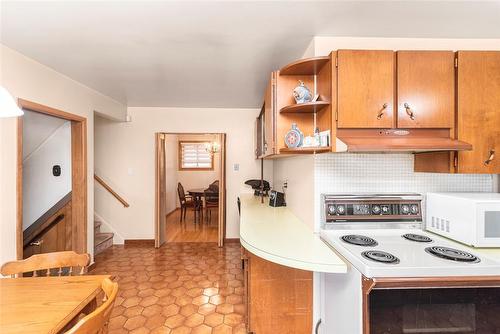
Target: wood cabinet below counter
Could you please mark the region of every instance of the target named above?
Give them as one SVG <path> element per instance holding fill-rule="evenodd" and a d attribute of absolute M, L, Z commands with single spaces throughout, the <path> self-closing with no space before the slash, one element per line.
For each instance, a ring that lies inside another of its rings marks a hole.
<path fill-rule="evenodd" d="M 255 334 L 285 333 L 290 334 L 307 334 L 312 332 L 313 292 L 313 273 L 280 265 L 263 259 L 242 248 L 242 256 L 244 263 L 245 289 L 247 312 L 247 332 Z"/>

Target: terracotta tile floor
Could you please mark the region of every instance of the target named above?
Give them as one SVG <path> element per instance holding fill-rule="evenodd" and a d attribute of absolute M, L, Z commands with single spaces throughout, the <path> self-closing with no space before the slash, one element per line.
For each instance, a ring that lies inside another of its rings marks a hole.
<path fill-rule="evenodd" d="M 128 333 L 155 333 L 176 334 L 183 333 L 200 334 L 245 333 L 245 306 L 243 302 L 244 293 L 239 244 L 233 243 L 219 249 L 215 243 L 170 243 L 158 249 L 147 246 L 115 246 L 96 256 L 96 266 L 91 274 L 113 274 L 119 285 L 119 293 L 110 319 L 109 334 Z"/>

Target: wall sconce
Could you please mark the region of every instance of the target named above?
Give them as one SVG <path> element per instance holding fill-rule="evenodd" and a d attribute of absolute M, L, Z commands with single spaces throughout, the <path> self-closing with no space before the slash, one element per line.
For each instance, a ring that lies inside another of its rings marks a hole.
<path fill-rule="evenodd" d="M 0 118 L 14 117 L 21 116 L 24 114 L 23 112 L 16 103 L 14 99 L 10 93 L 3 87 L 0 86 Z"/>

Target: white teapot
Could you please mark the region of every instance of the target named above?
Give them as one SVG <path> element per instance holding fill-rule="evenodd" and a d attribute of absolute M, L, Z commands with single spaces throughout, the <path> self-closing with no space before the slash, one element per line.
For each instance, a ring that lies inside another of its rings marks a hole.
<path fill-rule="evenodd" d="M 303 81 L 299 80 L 299 85 L 293 89 L 293 95 L 297 104 L 304 103 L 312 101 L 312 96 L 310 91 L 305 85 Z"/>

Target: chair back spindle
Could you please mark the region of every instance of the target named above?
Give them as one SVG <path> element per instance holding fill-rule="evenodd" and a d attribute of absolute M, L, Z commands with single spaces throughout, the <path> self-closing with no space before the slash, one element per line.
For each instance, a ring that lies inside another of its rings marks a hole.
<path fill-rule="evenodd" d="M 87 254 L 78 254 L 72 251 L 65 251 L 61 252 L 54 252 L 34 255 L 26 259 L 17 261 L 11 261 L 1 265 L 0 272 L 3 276 L 21 277 L 25 274 L 33 272 L 33 277 L 46 276 L 63 276 L 67 272 L 69 276 L 72 276 L 74 272 L 73 268 L 77 267 L 81 269 L 76 272 L 80 275 L 84 274 L 86 268 L 89 264 L 90 260 L 90 256 Z M 64 268 L 68 268 L 69 269 L 65 272 Z"/>

